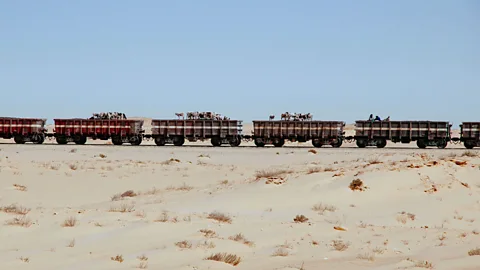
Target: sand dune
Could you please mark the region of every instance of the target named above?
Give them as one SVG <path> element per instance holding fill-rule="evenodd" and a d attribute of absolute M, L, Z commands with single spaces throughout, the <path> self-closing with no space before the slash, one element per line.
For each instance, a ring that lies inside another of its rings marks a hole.
<path fill-rule="evenodd" d="M 478 269 L 480 248 L 480 159 L 477 151 L 460 150 L 378 149 L 233 148 L 143 147 L 24 145 L 0 145 L 0 269 L 232 269 L 378 269 Z"/>

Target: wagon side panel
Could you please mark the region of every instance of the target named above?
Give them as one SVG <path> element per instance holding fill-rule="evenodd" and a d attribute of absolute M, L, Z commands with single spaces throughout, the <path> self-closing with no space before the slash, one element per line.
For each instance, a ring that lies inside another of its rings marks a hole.
<path fill-rule="evenodd" d="M 480 122 L 462 122 L 461 127 L 461 137 L 462 139 L 473 140 L 480 140 Z"/>

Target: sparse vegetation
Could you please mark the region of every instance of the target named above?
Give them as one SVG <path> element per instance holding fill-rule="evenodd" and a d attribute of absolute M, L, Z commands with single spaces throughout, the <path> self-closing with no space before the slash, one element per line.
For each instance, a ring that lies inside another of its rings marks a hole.
<path fill-rule="evenodd" d="M 111 260 L 120 262 L 121 264 L 124 260 L 122 255 L 116 255 L 115 257 L 111 257 Z"/>
<path fill-rule="evenodd" d="M 106 155 L 101 153 L 100 155 L 99 153 L 99 157 L 102 158 L 106 158 L 107 156 Z"/>
<path fill-rule="evenodd" d="M 261 170 L 256 172 L 255 177 L 256 180 L 259 180 L 263 178 L 277 178 L 283 176 L 283 175 L 293 173 L 293 171 L 292 170 L 284 169 L 269 169 L 265 170 Z"/>
<path fill-rule="evenodd" d="M 350 242 L 343 242 L 345 241 L 338 239 L 340 240 L 332 240 L 332 245 L 333 249 L 339 251 L 343 251 L 347 250 L 350 245 Z"/>
<path fill-rule="evenodd" d="M 239 233 L 233 236 L 230 236 L 229 239 L 235 241 L 242 243 L 249 246 L 254 246 L 254 244 L 253 242 L 246 239 L 243 234 Z"/>
<path fill-rule="evenodd" d="M 461 156 L 464 157 L 475 157 L 479 156 L 478 152 L 472 151 L 473 150 L 468 150 L 464 152 L 463 152 Z"/>
<path fill-rule="evenodd" d="M 326 204 L 320 203 L 316 204 L 312 207 L 312 210 L 318 212 L 318 213 L 323 215 L 326 211 L 331 212 L 333 212 L 337 210 L 337 208 L 333 205 Z"/>
<path fill-rule="evenodd" d="M 353 191 L 357 190 L 362 191 L 363 191 L 368 187 L 364 186 L 364 185 L 362 180 L 358 179 L 353 179 L 349 186 L 349 188 Z"/>
<path fill-rule="evenodd" d="M 206 240 L 202 242 L 197 245 L 197 247 L 201 247 L 209 249 L 214 248 L 216 247 L 215 243 L 212 241 L 208 241 Z"/>
<path fill-rule="evenodd" d="M 188 191 L 193 189 L 193 187 L 188 185 L 185 183 L 184 183 L 180 186 L 176 187 L 170 186 L 165 189 L 171 191 L 173 190 L 178 191 Z"/>
<path fill-rule="evenodd" d="M 364 260 L 373 261 L 375 260 L 375 258 L 374 254 L 366 253 L 361 254 L 357 255 L 357 258 L 360 259 Z"/>
<path fill-rule="evenodd" d="M 233 265 L 234 266 L 238 265 L 241 261 L 241 257 L 238 256 L 233 254 L 221 253 L 215 253 L 217 254 L 213 254 L 206 258 L 206 260 L 211 260 L 215 261 L 222 262 Z"/>
<path fill-rule="evenodd" d="M 215 211 L 211 213 L 207 216 L 208 219 L 212 219 L 217 221 L 220 222 L 227 223 L 231 223 L 232 221 L 232 220 L 228 215 Z"/>
<path fill-rule="evenodd" d="M 472 250 L 468 251 L 468 255 L 471 256 L 480 255 L 480 248 L 476 248 L 474 249 L 470 249 Z"/>
<path fill-rule="evenodd" d="M 27 187 L 22 185 L 17 184 L 13 184 L 13 185 L 16 190 L 23 191 L 27 191 Z"/>
<path fill-rule="evenodd" d="M 176 163 L 180 163 L 181 161 L 179 159 L 171 158 L 167 160 L 160 163 L 162 165 L 170 165 Z"/>
<path fill-rule="evenodd" d="M 315 149 L 311 149 L 309 150 L 308 151 L 308 152 L 313 154 L 317 154 L 317 151 Z"/>
<path fill-rule="evenodd" d="M 293 219 L 295 223 L 303 223 L 308 221 L 309 219 L 303 215 L 296 215 L 294 219 Z"/>
<path fill-rule="evenodd" d="M 289 251 L 285 248 L 281 247 L 279 247 L 273 252 L 272 256 L 278 256 L 285 257 L 289 255 Z"/>
<path fill-rule="evenodd" d="M 186 240 L 183 241 L 177 242 L 176 241 L 175 245 L 180 248 L 183 249 L 190 249 L 192 246 L 191 242 Z"/>
<path fill-rule="evenodd" d="M 11 205 L 0 207 L 0 211 L 11 214 L 24 215 L 28 214 L 29 213 L 31 209 L 26 207 L 20 206 L 16 204 L 11 204 Z"/>
<path fill-rule="evenodd" d="M 399 213 L 396 218 L 397 221 L 405 225 L 409 218 L 411 221 L 415 220 L 415 215 L 411 213 L 407 213 L 404 211 L 403 211 Z"/>
<path fill-rule="evenodd" d="M 208 229 L 201 229 L 200 232 L 203 233 L 204 237 L 211 238 L 212 238 L 217 236 L 215 231 Z"/>
<path fill-rule="evenodd" d="M 14 219 L 7 220 L 5 224 L 8 225 L 14 226 L 29 227 L 32 225 L 32 221 L 27 217 L 24 214 L 23 216 L 12 218 Z"/>
<path fill-rule="evenodd" d="M 127 190 L 127 191 L 113 195 L 111 198 L 112 201 L 116 201 L 121 200 L 126 197 L 134 197 L 138 195 L 132 190 Z"/>
<path fill-rule="evenodd" d="M 167 222 L 169 220 L 169 216 L 167 211 L 162 211 L 162 213 L 159 218 L 154 221 L 158 222 Z"/>
<path fill-rule="evenodd" d="M 109 210 L 109 212 L 118 212 L 123 213 L 130 212 L 134 211 L 134 205 L 122 204 L 118 207 L 112 206 Z"/>
<path fill-rule="evenodd" d="M 69 167 L 71 170 L 77 170 L 77 168 L 78 168 L 76 164 L 70 164 Z"/>
<path fill-rule="evenodd" d="M 74 217 L 70 217 L 68 218 L 63 222 L 62 226 L 65 227 L 74 227 L 77 223 L 77 219 Z"/>
<path fill-rule="evenodd" d="M 72 239 L 67 246 L 67 247 L 71 247 L 71 248 L 75 246 L 75 241 L 76 243 L 75 239 Z"/>

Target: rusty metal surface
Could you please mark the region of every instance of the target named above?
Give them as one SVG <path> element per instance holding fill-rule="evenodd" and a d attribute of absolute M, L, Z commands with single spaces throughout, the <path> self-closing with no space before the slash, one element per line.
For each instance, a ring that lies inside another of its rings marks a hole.
<path fill-rule="evenodd" d="M 290 138 L 294 137 L 315 138 L 335 138 L 343 136 L 344 133 L 343 129 L 345 124 L 343 121 L 283 121 L 253 121 L 253 135 L 256 137 L 271 138 Z"/>
<path fill-rule="evenodd" d="M 81 135 L 107 135 L 118 134 L 123 136 L 128 135 L 138 134 L 142 133 L 143 120 L 123 120 L 91 119 L 85 119 L 73 118 L 71 119 L 54 119 L 55 124 L 54 129 L 56 134 L 66 135 L 69 136 L 74 134 Z"/>
<path fill-rule="evenodd" d="M 34 118 L 22 118 L 4 117 L 0 117 L 0 134 L 8 135 L 15 134 L 26 135 L 28 134 L 43 133 L 46 131 L 45 127 L 46 119 Z"/>
<path fill-rule="evenodd" d="M 460 126 L 460 135 L 462 139 L 470 139 L 479 140 L 480 138 L 480 122 L 462 122 L 462 124 Z"/>
<path fill-rule="evenodd" d="M 152 119 L 152 135 L 155 136 L 165 136 L 163 137 L 176 136 L 204 138 L 216 136 L 224 137 L 242 135 L 242 121 L 236 120 L 189 120 L 167 119 Z"/>
<path fill-rule="evenodd" d="M 358 120 L 355 124 L 355 136 L 358 137 L 369 137 L 367 138 L 381 137 L 389 139 L 396 138 L 403 138 L 411 140 L 418 138 L 426 138 L 430 139 L 439 138 L 451 138 L 451 124 L 447 121 L 378 121 Z"/>

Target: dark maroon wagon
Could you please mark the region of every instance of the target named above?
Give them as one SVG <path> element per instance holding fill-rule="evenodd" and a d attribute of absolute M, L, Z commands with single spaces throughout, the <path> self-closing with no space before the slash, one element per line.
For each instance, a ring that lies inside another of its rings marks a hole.
<path fill-rule="evenodd" d="M 13 138 L 17 144 L 23 144 L 26 142 L 31 142 L 35 144 L 42 144 L 45 139 L 46 128 L 45 127 L 46 119 L 34 118 L 22 118 L 4 117 L 0 117 L 0 137 L 5 139 L 9 139 Z"/>
<path fill-rule="evenodd" d="M 439 148 L 445 148 L 451 139 L 451 124 L 447 121 L 380 121 L 358 120 L 355 124 L 355 138 L 357 146 L 361 148 L 368 146 L 375 146 L 379 148 L 382 148 L 386 146 L 388 140 L 394 142 L 409 143 L 412 141 L 416 141 L 419 148 L 425 148 L 428 146 L 435 146 Z"/>
<path fill-rule="evenodd" d="M 176 146 L 184 145 L 185 139 L 194 142 L 194 141 L 210 139 L 213 146 L 220 146 L 223 144 L 228 144 L 232 146 L 238 146 L 241 144 L 242 134 L 242 120 L 220 120 L 198 119 L 178 120 L 180 119 L 152 119 L 152 137 L 158 146 L 162 146 L 166 144 L 172 144 Z"/>
<path fill-rule="evenodd" d="M 343 129 L 346 123 L 342 121 L 300 121 L 280 120 L 276 121 L 270 120 L 268 121 L 253 121 L 253 136 L 254 142 L 257 147 L 263 147 L 267 144 L 272 144 L 276 147 L 282 147 L 286 140 L 292 141 L 305 142 L 312 139 L 312 145 L 316 147 L 320 147 L 324 145 L 330 145 L 334 147 L 340 147 L 343 141 L 344 133 Z"/>
<path fill-rule="evenodd" d="M 480 122 L 463 122 L 460 126 L 460 141 L 464 143 L 465 148 L 469 149 L 473 149 L 475 147 L 480 147 Z"/>

